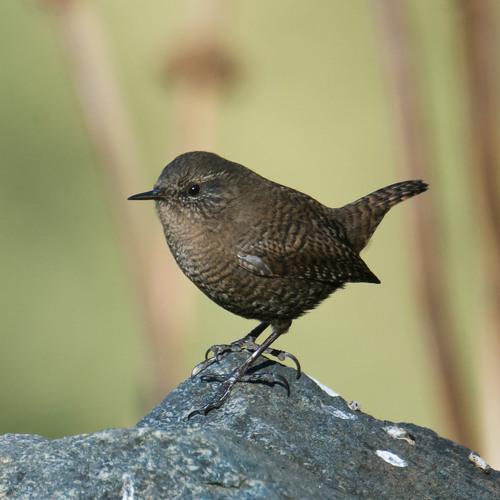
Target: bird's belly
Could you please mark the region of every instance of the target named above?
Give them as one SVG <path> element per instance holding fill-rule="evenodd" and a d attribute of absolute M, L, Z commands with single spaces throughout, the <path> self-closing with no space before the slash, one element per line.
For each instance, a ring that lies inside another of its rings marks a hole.
<path fill-rule="evenodd" d="M 207 286 L 207 282 L 200 283 L 194 282 L 206 295 L 223 308 L 243 317 L 265 321 L 272 321 L 278 319 L 291 320 L 297 318 L 305 312 L 314 308 L 338 287 L 330 284 L 326 284 L 294 278 L 266 277 L 256 276 L 241 268 L 233 273 L 223 277 Z"/>
<path fill-rule="evenodd" d="M 291 276 L 259 276 L 243 268 L 235 256 L 224 251 L 224 246 L 219 246 L 208 249 L 204 247 L 202 252 L 198 245 L 190 246 L 186 240 L 183 245 L 175 246 L 169 245 L 177 263 L 187 277 L 205 294 L 216 303 L 227 310 L 242 317 L 267 321 L 272 321 L 278 319 L 291 320 L 314 308 L 342 284 L 316 282 Z"/>

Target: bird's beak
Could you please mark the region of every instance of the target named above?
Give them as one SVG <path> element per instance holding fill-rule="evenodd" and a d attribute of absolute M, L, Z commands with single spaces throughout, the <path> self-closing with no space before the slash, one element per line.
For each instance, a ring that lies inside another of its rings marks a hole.
<path fill-rule="evenodd" d="M 150 191 L 137 194 L 129 197 L 128 200 L 153 200 L 160 199 L 160 190 L 156 189 Z"/>

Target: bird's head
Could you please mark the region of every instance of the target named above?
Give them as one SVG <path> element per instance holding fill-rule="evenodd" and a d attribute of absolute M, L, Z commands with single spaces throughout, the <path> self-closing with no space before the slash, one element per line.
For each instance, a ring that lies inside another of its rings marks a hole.
<path fill-rule="evenodd" d="M 249 174 L 256 175 L 241 165 L 229 161 L 215 154 L 206 152 L 188 152 L 177 157 L 165 167 L 154 186 L 153 190 L 131 196 L 128 200 L 155 200 L 158 214 L 163 223 L 169 224 L 176 220 L 180 222 L 189 220 L 201 222 L 220 217 L 222 212 L 233 210 L 242 190 L 242 183 Z"/>

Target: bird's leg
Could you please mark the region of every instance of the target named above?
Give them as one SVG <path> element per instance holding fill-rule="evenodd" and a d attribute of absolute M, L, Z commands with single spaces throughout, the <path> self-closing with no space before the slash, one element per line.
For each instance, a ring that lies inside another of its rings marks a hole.
<path fill-rule="evenodd" d="M 259 335 L 269 326 L 270 322 L 262 322 L 245 336 L 242 338 L 229 344 L 213 345 L 205 352 L 205 360 L 194 367 L 191 374 L 192 378 L 203 371 L 216 362 L 218 363 L 231 352 L 240 352 L 244 350 L 251 352 L 255 352 L 260 346 L 255 342 Z M 288 357 L 296 364 L 297 374 L 297 380 L 301 375 L 301 368 L 298 359 L 290 353 L 272 348 L 266 348 L 265 353 L 275 357 L 282 361 Z M 211 352 L 213 353 L 213 357 L 208 357 Z"/>
<path fill-rule="evenodd" d="M 272 373 L 268 373 L 247 375 L 246 373 L 256 359 L 269 349 L 269 347 L 279 336 L 287 331 L 291 322 L 282 323 L 281 329 L 273 325 L 273 331 L 269 337 L 259 346 L 255 349 L 249 357 L 228 375 L 209 375 L 202 377 L 202 380 L 212 380 L 221 382 L 221 385 L 211 400 L 206 405 L 199 409 L 193 411 L 188 415 L 188 419 L 195 415 L 200 414 L 205 415 L 213 409 L 218 408 L 226 401 L 234 386 L 238 382 L 262 382 L 270 384 L 282 384 L 287 390 L 288 395 L 290 395 L 290 390 L 288 382 L 283 376 Z"/>
<path fill-rule="evenodd" d="M 248 350 L 255 351 L 258 346 L 254 342 L 260 334 L 269 326 L 269 322 L 262 322 L 244 337 L 230 344 L 213 345 L 205 352 L 205 360 L 194 367 L 191 374 L 191 379 L 199 373 L 203 371 L 216 362 L 218 363 L 230 353 L 233 352 L 240 352 L 245 349 Z M 214 355 L 210 359 L 208 356 L 212 351 Z"/>
<path fill-rule="evenodd" d="M 258 346 L 255 342 L 259 335 L 269 326 L 269 322 L 262 322 L 250 332 L 242 338 L 229 344 L 213 345 L 205 352 L 205 359 L 208 360 L 208 355 L 212 352 L 215 359 L 219 361 L 229 353 L 232 352 L 240 352 L 243 350 L 255 351 Z"/>

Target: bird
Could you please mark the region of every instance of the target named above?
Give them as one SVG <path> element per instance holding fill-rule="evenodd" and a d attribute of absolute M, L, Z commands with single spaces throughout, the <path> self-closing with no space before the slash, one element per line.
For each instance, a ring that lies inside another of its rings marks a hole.
<path fill-rule="evenodd" d="M 262 354 L 270 354 L 282 361 L 288 357 L 296 364 L 298 378 L 302 372 L 297 358 L 289 353 L 271 348 L 272 343 L 288 331 L 293 321 L 314 308 L 334 292 L 352 282 L 380 283 L 379 279 L 368 267 L 359 255 L 386 213 L 392 206 L 427 190 L 428 185 L 420 180 L 411 180 L 389 185 L 340 208 L 330 208 L 304 193 L 274 182 L 239 164 L 206 151 L 193 151 L 179 155 L 164 168 L 152 190 L 131 196 L 128 200 L 154 200 L 166 241 L 175 260 L 183 272 L 201 291 L 222 308 L 242 317 L 259 321 L 258 326 L 242 338 L 228 344 L 214 345 L 207 350 L 204 360 L 193 369 L 192 378 L 232 352 L 245 351 L 251 354 L 228 375 L 203 375 L 201 379 L 221 382 L 218 390 L 207 403 L 189 414 L 188 418 L 198 414 L 204 415 L 224 404 L 237 382 L 259 382 L 283 385 L 290 395 L 289 382 L 282 376 L 271 373 L 246 373 Z M 257 344 L 257 338 L 271 325 L 272 333 L 261 343 Z"/>

